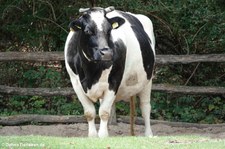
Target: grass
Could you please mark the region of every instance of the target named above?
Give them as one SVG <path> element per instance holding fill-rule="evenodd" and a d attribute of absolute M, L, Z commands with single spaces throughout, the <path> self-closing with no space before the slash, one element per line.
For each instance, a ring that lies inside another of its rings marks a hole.
<path fill-rule="evenodd" d="M 35 148 L 48 149 L 151 149 L 182 149 L 225 149 L 225 139 L 212 139 L 204 137 L 194 136 L 175 136 L 155 137 L 151 138 L 143 137 L 111 137 L 102 139 L 96 138 L 76 138 L 58 137 L 36 136 L 0 136 L 0 148 L 3 149 L 27 149 Z"/>

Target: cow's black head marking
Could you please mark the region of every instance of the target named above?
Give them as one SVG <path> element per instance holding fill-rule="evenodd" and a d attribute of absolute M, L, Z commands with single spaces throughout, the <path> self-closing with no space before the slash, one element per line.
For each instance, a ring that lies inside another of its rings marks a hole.
<path fill-rule="evenodd" d="M 108 18 L 106 16 L 107 13 L 114 11 L 114 7 L 109 7 L 104 9 L 99 7 L 96 7 L 92 8 L 80 9 L 81 14 L 82 13 L 81 17 L 76 20 L 72 21 L 69 26 L 72 31 L 78 32 L 81 34 L 80 38 L 80 46 L 79 50 L 81 50 L 81 54 L 89 61 L 111 61 L 113 58 L 113 50 L 114 48 L 111 35 L 111 30 L 119 28 L 122 24 L 126 23 L 124 19 L 120 17 Z"/>

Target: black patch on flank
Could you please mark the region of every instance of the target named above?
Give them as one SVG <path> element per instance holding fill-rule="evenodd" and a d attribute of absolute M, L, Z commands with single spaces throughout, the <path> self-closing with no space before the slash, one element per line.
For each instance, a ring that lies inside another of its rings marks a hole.
<path fill-rule="evenodd" d="M 109 89 L 114 91 L 115 93 L 116 94 L 121 83 L 122 78 L 124 73 L 125 66 L 126 52 L 126 47 L 122 40 L 119 40 L 113 43 L 114 48 L 113 49 L 113 64 L 111 72 L 110 72 L 108 80 L 109 84 Z"/>
<path fill-rule="evenodd" d="M 147 74 L 147 79 L 151 79 L 154 65 L 155 60 L 153 51 L 150 44 L 151 42 L 150 38 L 149 37 L 146 32 L 145 32 L 143 27 L 141 23 L 137 18 L 132 15 L 128 14 L 129 13 L 120 12 L 122 16 L 126 18 L 129 22 L 131 25 L 131 27 L 135 34 L 139 43 L 141 50 L 143 60 L 144 68 Z"/>

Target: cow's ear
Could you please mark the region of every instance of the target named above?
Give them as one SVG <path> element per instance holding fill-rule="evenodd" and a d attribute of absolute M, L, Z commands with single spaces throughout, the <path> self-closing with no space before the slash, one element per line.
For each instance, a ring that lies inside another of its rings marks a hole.
<path fill-rule="evenodd" d="M 125 20 L 123 18 L 119 17 L 113 17 L 115 18 L 110 18 L 109 21 L 111 24 L 113 29 L 117 29 L 118 28 L 125 23 Z"/>
<path fill-rule="evenodd" d="M 81 24 L 80 20 L 77 20 L 70 22 L 69 27 L 71 31 L 77 31 L 81 30 L 82 26 L 82 22 Z"/>

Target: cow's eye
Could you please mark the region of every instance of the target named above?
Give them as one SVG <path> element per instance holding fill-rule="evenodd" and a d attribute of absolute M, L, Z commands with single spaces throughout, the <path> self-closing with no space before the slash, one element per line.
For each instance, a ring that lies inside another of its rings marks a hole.
<path fill-rule="evenodd" d="M 85 28 L 84 33 L 87 35 L 93 35 L 94 34 L 89 28 Z"/>

